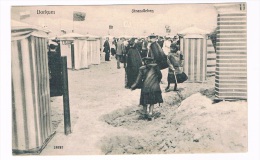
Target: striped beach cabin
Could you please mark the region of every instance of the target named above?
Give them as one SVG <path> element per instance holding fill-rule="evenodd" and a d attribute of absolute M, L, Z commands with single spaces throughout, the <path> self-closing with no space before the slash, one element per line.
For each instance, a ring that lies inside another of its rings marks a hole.
<path fill-rule="evenodd" d="M 207 35 L 209 32 L 198 28 L 196 27 L 190 27 L 188 28 L 183 30 L 178 33 L 180 40 L 180 51 L 183 53 L 184 57 L 184 63 L 183 70 L 188 76 L 189 77 L 187 81 L 190 82 L 202 82 L 206 81 L 207 73 Z"/>
<path fill-rule="evenodd" d="M 67 33 L 69 34 L 62 35 L 57 38 L 60 39 L 61 52 L 61 56 L 67 56 L 67 64 L 68 68 L 76 69 L 76 70 L 88 68 L 92 64 L 100 64 L 100 44 L 101 38 L 97 36 L 91 35 L 83 35 L 76 33 Z"/>
<path fill-rule="evenodd" d="M 219 4 L 215 6 L 218 12 L 218 17 L 217 21 L 218 27 L 217 33 L 216 64 L 216 73 L 215 84 L 216 98 L 221 100 L 236 99 L 247 99 L 247 24 L 246 3 L 233 3 L 231 4 Z"/>
<path fill-rule="evenodd" d="M 215 76 L 216 68 L 216 52 L 211 39 L 209 37 L 207 40 L 207 74 L 208 78 L 210 76 Z"/>
<path fill-rule="evenodd" d="M 53 136 L 55 132 L 52 131 L 51 116 L 49 82 L 48 62 L 47 49 L 47 35 L 48 31 L 39 29 L 39 28 L 17 21 L 11 21 L 11 63 L 12 85 L 12 148 L 13 154 L 39 153 Z"/>

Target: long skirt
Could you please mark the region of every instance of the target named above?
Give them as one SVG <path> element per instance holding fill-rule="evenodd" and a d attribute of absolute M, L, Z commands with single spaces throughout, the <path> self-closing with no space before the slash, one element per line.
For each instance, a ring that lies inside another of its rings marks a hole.
<path fill-rule="evenodd" d="M 163 103 L 163 99 L 161 93 L 161 91 L 155 91 L 157 92 L 153 92 L 147 93 L 141 92 L 140 101 L 140 105 L 145 105 L 152 104 Z"/>

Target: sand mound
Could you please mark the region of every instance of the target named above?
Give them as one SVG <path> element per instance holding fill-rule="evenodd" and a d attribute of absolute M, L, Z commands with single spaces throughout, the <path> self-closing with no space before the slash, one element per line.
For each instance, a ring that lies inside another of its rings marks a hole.
<path fill-rule="evenodd" d="M 173 101 L 172 97 L 167 97 L 167 101 L 171 101 L 171 104 L 167 104 L 162 107 L 157 106 L 156 110 L 161 112 L 161 116 L 154 121 L 148 121 L 137 118 L 140 116 L 139 107 L 123 110 L 117 110 L 108 115 L 103 116 L 102 120 L 115 127 L 123 127 L 129 129 L 128 135 L 123 135 L 119 133 L 105 137 L 101 140 L 102 150 L 105 154 L 138 154 L 183 153 L 206 153 L 229 152 L 247 152 L 247 103 L 243 101 L 229 102 L 221 102 L 216 104 L 212 104 L 212 100 L 207 97 L 211 97 L 212 93 L 210 89 L 202 91 L 206 96 L 199 93 L 194 94 L 181 102 L 182 98 L 179 96 L 175 95 L 175 100 Z"/>

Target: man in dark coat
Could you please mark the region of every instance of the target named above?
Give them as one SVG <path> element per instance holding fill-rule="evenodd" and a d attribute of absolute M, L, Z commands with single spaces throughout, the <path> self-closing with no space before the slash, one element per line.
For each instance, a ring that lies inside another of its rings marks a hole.
<path fill-rule="evenodd" d="M 50 77 L 49 83 L 51 90 L 50 88 L 50 92 L 51 96 L 57 96 L 62 94 L 62 89 L 60 84 L 62 83 L 61 74 L 61 56 L 59 51 L 59 47 L 57 43 L 52 42 L 49 47 L 48 57 L 49 79 Z"/>
<path fill-rule="evenodd" d="M 148 41 L 145 39 L 143 39 L 142 42 L 142 47 L 141 56 L 142 58 L 147 57 L 148 47 Z"/>
<path fill-rule="evenodd" d="M 110 46 L 108 40 L 109 42 L 109 38 L 107 37 L 105 42 L 104 43 L 103 48 L 104 46 L 103 52 L 105 52 L 105 61 L 109 61 L 110 57 Z"/>
<path fill-rule="evenodd" d="M 132 86 L 136 79 L 138 75 L 139 71 L 139 69 L 142 65 L 142 60 L 139 52 L 135 46 L 136 46 L 133 38 L 129 43 L 129 49 L 127 54 L 126 69 L 127 79 L 127 83 L 126 87 L 129 88 Z"/>
<path fill-rule="evenodd" d="M 136 46 L 136 48 L 140 54 L 141 56 L 142 48 L 142 40 L 140 39 L 138 39 L 135 46 Z"/>

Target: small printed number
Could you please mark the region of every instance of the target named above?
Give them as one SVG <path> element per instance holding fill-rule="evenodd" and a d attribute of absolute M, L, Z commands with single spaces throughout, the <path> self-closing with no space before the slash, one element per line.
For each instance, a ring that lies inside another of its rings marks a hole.
<path fill-rule="evenodd" d="M 63 146 L 54 146 L 54 149 L 63 149 Z"/>

